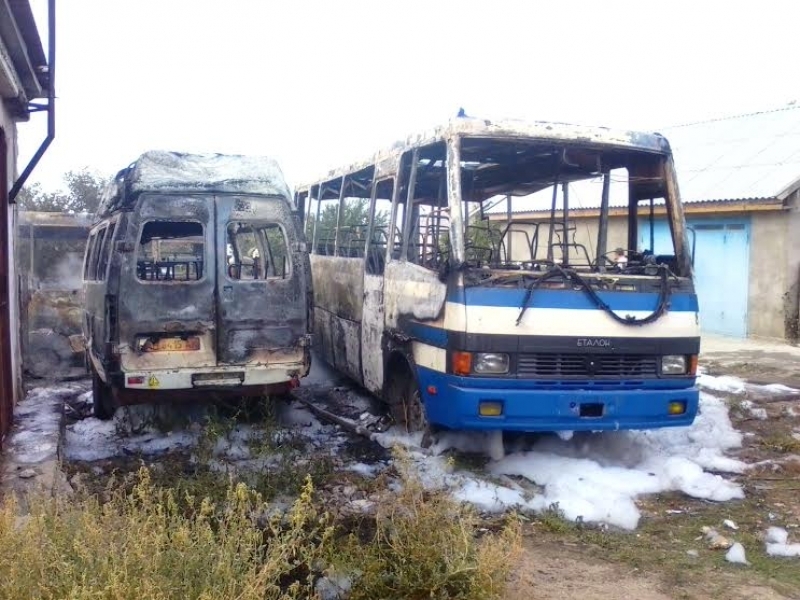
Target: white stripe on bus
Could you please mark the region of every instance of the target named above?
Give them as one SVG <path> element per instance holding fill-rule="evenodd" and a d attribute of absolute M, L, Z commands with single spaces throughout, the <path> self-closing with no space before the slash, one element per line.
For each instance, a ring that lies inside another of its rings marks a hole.
<path fill-rule="evenodd" d="M 598 311 L 575 309 L 531 308 L 527 309 L 519 326 L 515 325 L 520 311 L 520 307 L 495 307 L 468 305 L 464 311 L 464 305 L 448 302 L 444 319 L 446 328 L 453 331 L 502 335 L 546 335 L 550 336 L 666 338 L 699 336 L 698 314 L 694 312 L 668 312 L 653 323 L 643 326 L 625 325 L 614 320 L 611 316 Z M 649 315 L 648 311 L 617 311 L 618 315 L 624 317 L 628 315 L 641 319 Z"/>

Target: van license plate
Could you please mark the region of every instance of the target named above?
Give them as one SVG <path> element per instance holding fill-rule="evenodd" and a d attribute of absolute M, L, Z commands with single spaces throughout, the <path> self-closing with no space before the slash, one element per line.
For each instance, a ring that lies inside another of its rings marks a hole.
<path fill-rule="evenodd" d="M 240 372 L 227 372 L 215 373 L 201 373 L 192 375 L 192 382 L 193 386 L 197 387 L 230 386 L 241 386 L 244 382 L 244 373 Z"/>
<path fill-rule="evenodd" d="M 200 350 L 200 341 L 198 337 L 193 336 L 185 339 L 179 338 L 160 338 L 156 340 L 149 340 L 142 349 L 146 352 L 173 352 L 196 351 Z"/>

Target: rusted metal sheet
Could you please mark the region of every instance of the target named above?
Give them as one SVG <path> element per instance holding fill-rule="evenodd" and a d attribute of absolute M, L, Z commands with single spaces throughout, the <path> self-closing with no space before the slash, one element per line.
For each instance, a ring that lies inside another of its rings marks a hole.
<path fill-rule="evenodd" d="M 462 137 L 518 138 L 608 146 L 646 151 L 663 154 L 670 153 L 669 142 L 661 134 L 611 129 L 610 128 L 537 121 L 506 120 L 494 120 L 464 117 L 458 117 L 431 130 L 411 135 L 387 148 L 380 151 L 367 160 L 356 162 L 341 168 L 329 171 L 324 177 L 299 186 L 299 190 L 377 165 L 399 160 L 401 155 L 417 147 Z"/>
<path fill-rule="evenodd" d="M 281 169 L 275 160 L 264 156 L 252 156 L 209 154 L 191 154 L 163 151 L 148 151 L 143 154 L 129 167 L 120 171 L 104 192 L 98 212 L 99 216 L 104 217 L 119 210 L 132 210 L 141 193 L 166 194 L 178 191 L 189 194 L 198 193 L 238 194 L 243 196 L 254 195 L 282 197 L 290 201 L 292 197 L 286 184 Z M 168 195 L 161 197 L 169 202 Z"/>
<path fill-rule="evenodd" d="M 353 321 L 361 321 L 363 308 L 364 277 L 364 258 L 352 258 L 316 255 L 311 255 L 312 276 L 314 284 L 314 306 L 323 306 L 332 313 L 339 317 Z"/>
<path fill-rule="evenodd" d="M 401 319 L 406 318 L 423 321 L 430 321 L 438 319 L 442 316 L 447 293 L 447 284 L 441 281 L 436 273 L 413 263 L 393 260 L 386 266 L 385 275 L 384 301 L 386 314 L 385 319 L 387 328 L 396 328 L 400 325 Z"/>
<path fill-rule="evenodd" d="M 364 306 L 361 336 L 362 348 L 371 348 L 375 351 L 362 353 L 362 361 L 363 383 L 366 388 L 374 393 L 379 394 L 383 387 L 384 370 L 383 365 L 383 354 L 379 351 L 382 346 L 382 342 L 385 325 L 383 305 L 384 300 L 382 275 L 367 274 L 364 278 Z"/>

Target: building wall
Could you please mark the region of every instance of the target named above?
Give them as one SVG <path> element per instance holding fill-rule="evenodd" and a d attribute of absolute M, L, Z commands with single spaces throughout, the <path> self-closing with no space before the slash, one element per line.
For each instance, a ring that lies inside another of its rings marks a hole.
<path fill-rule="evenodd" d="M 597 247 L 597 234 L 599 227 L 598 217 L 584 218 L 573 218 L 577 229 L 569 234 L 570 240 L 582 245 L 586 248 L 590 260 L 594 261 Z M 531 241 L 533 242 L 535 225 L 527 225 L 523 223 L 514 223 L 512 231 L 511 252 L 511 260 L 516 261 L 530 260 L 531 256 L 527 249 L 528 241 L 522 231 L 526 232 Z M 627 247 L 627 220 L 623 217 L 610 217 L 607 244 L 607 250 L 611 251 L 618 247 Z M 549 229 L 548 224 L 543 224 L 538 227 L 538 240 L 536 251 L 536 257 L 540 259 L 547 256 Z M 561 258 L 560 252 L 556 251 L 555 256 L 556 261 Z M 555 233 L 561 230 L 555 229 L 553 241 L 558 242 Z M 578 256 L 583 256 L 581 251 Z M 570 253 L 575 251 L 571 248 Z"/>
<path fill-rule="evenodd" d="M 13 387 L 12 398 L 14 405 L 21 398 L 22 390 L 22 379 L 21 350 L 19 332 L 19 306 L 17 301 L 19 289 L 15 265 L 15 257 L 13 240 L 15 235 L 17 211 L 15 205 L 9 205 L 7 223 L 0 225 L 5 226 L 8 243 L 8 285 L 11 345 L 10 350 Z M 6 189 L 9 191 L 17 174 L 17 132 L 16 125 L 6 110 L 2 102 L 0 102 L 0 127 L 5 135 L 6 151 Z"/>
<path fill-rule="evenodd" d="M 787 200 L 786 240 L 785 245 L 786 251 L 784 255 L 786 276 L 784 304 L 784 325 L 787 339 L 796 343 L 800 337 L 800 234 L 800 190 L 793 193 Z"/>
<path fill-rule="evenodd" d="M 789 272 L 787 272 L 785 258 L 789 249 L 788 223 L 787 214 L 782 211 L 774 212 L 752 213 L 750 223 L 749 298 L 748 303 L 748 336 L 783 340 L 786 336 L 786 322 L 787 294 L 789 287 Z"/>

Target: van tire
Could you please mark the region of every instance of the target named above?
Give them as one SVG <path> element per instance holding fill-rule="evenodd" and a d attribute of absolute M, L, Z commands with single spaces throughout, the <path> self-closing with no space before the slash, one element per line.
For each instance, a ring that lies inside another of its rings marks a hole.
<path fill-rule="evenodd" d="M 396 424 L 404 428 L 409 433 L 423 432 L 423 447 L 430 445 L 431 428 L 427 418 L 419 387 L 409 364 L 405 361 L 396 364 L 388 379 L 386 386 L 386 398 L 392 418 Z"/>
<path fill-rule="evenodd" d="M 93 416 L 101 420 L 110 420 L 114 415 L 116 411 L 116 407 L 114 402 L 111 388 L 102 380 L 94 368 L 92 370 Z"/>

